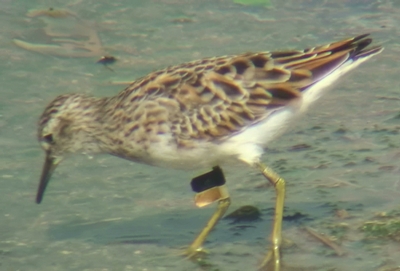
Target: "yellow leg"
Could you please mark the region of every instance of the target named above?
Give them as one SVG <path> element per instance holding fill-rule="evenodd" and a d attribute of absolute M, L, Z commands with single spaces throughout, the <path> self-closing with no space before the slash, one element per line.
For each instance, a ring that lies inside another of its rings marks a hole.
<path fill-rule="evenodd" d="M 229 206 L 231 201 L 230 200 L 229 196 L 228 194 L 225 198 L 218 200 L 218 205 L 216 210 L 213 214 L 209 220 L 207 224 L 185 252 L 185 254 L 188 258 L 195 259 L 204 254 L 204 251 L 202 250 L 202 246 L 207 237 L 212 230 L 221 218 L 225 213 Z"/>
<path fill-rule="evenodd" d="M 271 235 L 272 248 L 269 249 L 267 253 L 260 266 L 260 270 L 267 270 L 280 271 L 281 267 L 280 250 L 282 239 L 281 235 L 282 227 L 283 212 L 285 196 L 285 180 L 282 178 L 270 168 L 260 163 L 257 164 L 257 165 L 263 174 L 275 188 L 276 194 L 276 201 L 274 218 L 273 229 Z"/>

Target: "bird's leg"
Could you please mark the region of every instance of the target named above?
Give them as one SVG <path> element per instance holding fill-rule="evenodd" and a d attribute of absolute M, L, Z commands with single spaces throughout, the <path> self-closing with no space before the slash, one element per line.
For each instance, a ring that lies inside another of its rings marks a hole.
<path fill-rule="evenodd" d="M 271 238 L 272 246 L 268 251 L 260 266 L 260 270 L 280 271 L 281 265 L 280 248 L 282 240 L 281 232 L 282 230 L 282 226 L 283 212 L 285 196 L 285 180 L 281 177 L 269 167 L 260 163 L 257 164 L 257 165 L 262 173 L 275 188 L 276 194 L 275 212 L 274 217 L 273 229 L 271 234 Z"/>
<path fill-rule="evenodd" d="M 189 258 L 196 259 L 205 253 L 202 246 L 207 237 L 225 213 L 231 202 L 229 194 L 225 185 L 225 179 L 221 169 L 218 167 L 214 167 L 212 171 L 197 177 L 192 180 L 192 189 L 197 193 L 195 197 L 195 202 L 198 207 L 203 207 L 217 200 L 218 202 L 217 208 L 209 220 L 206 225 L 186 250 L 185 255 Z"/>
<path fill-rule="evenodd" d="M 218 201 L 218 205 L 216 210 L 213 214 L 209 220 L 206 225 L 187 249 L 186 248 L 185 254 L 188 258 L 195 259 L 205 253 L 205 252 L 202 247 L 203 244 L 209 234 L 221 218 L 224 215 L 230 204 L 230 198 L 228 197 L 229 198 L 222 199 Z"/>

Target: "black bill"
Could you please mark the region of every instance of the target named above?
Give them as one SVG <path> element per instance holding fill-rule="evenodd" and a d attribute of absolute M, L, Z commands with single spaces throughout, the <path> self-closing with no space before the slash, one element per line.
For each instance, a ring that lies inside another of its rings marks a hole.
<path fill-rule="evenodd" d="M 36 198 L 36 203 L 40 204 L 43 198 L 44 194 L 44 193 L 48 183 L 49 183 L 51 176 L 58 164 L 56 160 L 56 158 L 52 157 L 49 152 L 47 152 L 44 164 L 42 171 L 42 175 L 41 176 Z"/>

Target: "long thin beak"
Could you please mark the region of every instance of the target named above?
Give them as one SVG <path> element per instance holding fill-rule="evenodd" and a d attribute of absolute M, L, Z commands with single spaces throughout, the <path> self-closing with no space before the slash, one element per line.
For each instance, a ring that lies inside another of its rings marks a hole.
<path fill-rule="evenodd" d="M 57 159 L 51 156 L 50 152 L 46 152 L 46 155 L 44 165 L 42 170 L 42 174 L 40 180 L 39 186 L 37 191 L 36 202 L 38 205 L 42 201 L 46 187 L 49 182 L 52 175 L 52 174 L 59 163 L 60 161 Z"/>

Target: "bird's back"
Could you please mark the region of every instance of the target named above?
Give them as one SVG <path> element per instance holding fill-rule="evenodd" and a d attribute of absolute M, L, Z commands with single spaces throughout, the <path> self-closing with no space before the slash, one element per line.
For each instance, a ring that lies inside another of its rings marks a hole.
<path fill-rule="evenodd" d="M 298 51 L 248 53 L 240 55 L 208 58 L 170 67 L 150 74 L 136 81 L 117 96 L 120 106 L 125 111 L 132 115 L 133 119 L 142 119 L 148 131 L 161 127 L 156 123 L 167 124 L 180 143 L 185 144 L 185 140 L 193 139 L 210 141 L 223 140 L 266 119 L 269 115 L 302 98 L 304 92 L 314 92 L 310 97 L 310 102 L 320 95 L 320 90 L 336 80 L 338 76 L 330 76 L 336 72 L 339 76 L 360 63 L 381 51 L 381 47 L 366 49 L 372 40 L 365 35 L 325 45 Z"/>

